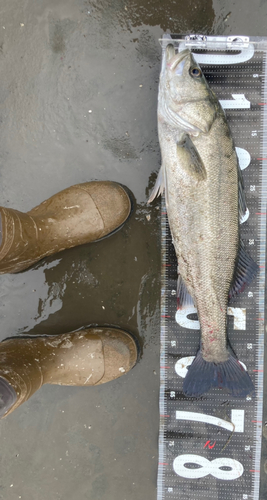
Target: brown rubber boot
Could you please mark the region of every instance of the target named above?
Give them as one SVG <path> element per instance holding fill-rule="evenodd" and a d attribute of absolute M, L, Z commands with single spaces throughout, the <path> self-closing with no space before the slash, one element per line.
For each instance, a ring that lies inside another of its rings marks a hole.
<path fill-rule="evenodd" d="M 129 196 L 121 185 L 114 182 L 106 181 L 95 181 L 72 186 L 56 194 L 27 213 L 23 213 L 16 210 L 0 207 L 0 219 L 2 227 L 2 242 L 0 248 L 0 274 L 9 273 L 14 273 L 24 270 L 44 257 L 68 248 L 98 240 L 117 230 L 129 217 L 131 210 L 131 202 Z"/>
<path fill-rule="evenodd" d="M 90 328 L 76 332 L 48 337 L 22 338 L 14 338 L 0 343 L 0 418 L 8 415 L 24 402 L 44 384 L 53 384 L 73 386 L 93 386 L 108 382 L 124 375 L 136 364 L 138 354 L 137 345 L 132 336 L 124 331 L 114 328 Z"/>

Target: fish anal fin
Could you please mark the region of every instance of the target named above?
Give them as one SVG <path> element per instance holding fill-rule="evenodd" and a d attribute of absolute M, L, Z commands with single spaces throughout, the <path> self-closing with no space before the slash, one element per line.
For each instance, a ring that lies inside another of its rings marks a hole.
<path fill-rule="evenodd" d="M 178 274 L 177 285 L 177 307 L 180 311 L 186 308 L 191 305 L 194 305 L 194 301 L 192 297 L 188 291 L 186 286 L 180 274 Z"/>
<path fill-rule="evenodd" d="M 250 256 L 246 253 L 243 242 L 240 240 L 240 245 L 238 257 L 235 270 L 233 282 L 229 292 L 229 299 L 231 299 L 244 290 L 245 286 L 251 283 L 258 271 L 259 267 Z"/>

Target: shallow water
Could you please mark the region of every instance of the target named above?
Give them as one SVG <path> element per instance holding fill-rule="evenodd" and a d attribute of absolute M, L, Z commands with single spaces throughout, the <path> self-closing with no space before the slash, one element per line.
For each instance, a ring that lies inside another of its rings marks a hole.
<path fill-rule="evenodd" d="M 0 185 L 1 205 L 27 211 L 55 193 L 73 184 L 94 180 L 111 180 L 121 182 L 131 190 L 135 200 L 132 216 L 119 232 L 99 242 L 65 251 L 42 261 L 21 274 L 0 276 L 0 305 L 1 339 L 19 335 L 58 334 L 92 324 L 119 326 L 137 335 L 142 343 L 142 358 L 132 372 L 113 383 L 94 388 L 44 387 L 5 420 L 0 422 L 1 444 L 1 477 L 0 498 L 11 500 L 20 498 L 30 500 L 59 499 L 128 500 L 156 498 L 159 370 L 160 242 L 160 200 L 147 207 L 146 201 L 160 165 L 156 120 L 157 89 L 162 51 L 158 42 L 163 32 L 266 35 L 267 2 L 255 2 L 205 1 L 139 1 L 25 0 L 0 0 L 1 23 L 0 30 Z"/>

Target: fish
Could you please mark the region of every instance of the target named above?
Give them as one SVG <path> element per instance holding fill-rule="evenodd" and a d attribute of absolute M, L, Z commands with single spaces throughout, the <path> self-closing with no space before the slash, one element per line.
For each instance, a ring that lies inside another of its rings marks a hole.
<path fill-rule="evenodd" d="M 164 192 L 169 224 L 178 264 L 177 299 L 178 308 L 183 309 L 192 304 L 196 306 L 201 332 L 200 347 L 184 379 L 182 392 L 189 397 L 199 397 L 214 387 L 225 388 L 233 397 L 244 397 L 254 393 L 254 385 L 248 373 L 232 349 L 227 334 L 227 309 L 229 300 L 237 295 L 257 274 L 258 266 L 247 253 L 240 237 L 240 220 L 245 217 L 247 209 L 244 191 L 244 184 L 230 129 L 224 112 L 216 95 L 210 88 L 201 69 L 190 50 L 186 49 L 176 53 L 174 45 L 169 42 L 163 56 L 158 95 L 158 132 L 162 162 L 156 183 L 147 203 Z"/>

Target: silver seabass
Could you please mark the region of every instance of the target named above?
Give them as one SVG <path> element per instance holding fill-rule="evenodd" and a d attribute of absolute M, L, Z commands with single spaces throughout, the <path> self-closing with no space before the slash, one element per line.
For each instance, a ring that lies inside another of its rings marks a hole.
<path fill-rule="evenodd" d="M 225 387 L 235 396 L 244 397 L 254 389 L 251 379 L 230 349 L 227 339 L 227 309 L 229 298 L 237 293 L 253 278 L 257 271 L 257 266 L 245 252 L 239 237 L 239 218 L 243 216 L 246 210 L 242 177 L 229 127 L 219 101 L 208 85 L 199 66 L 188 49 L 176 54 L 173 45 L 167 45 L 160 78 L 158 101 L 158 130 L 162 159 L 162 166 L 153 192 L 149 201 L 165 190 L 168 219 L 178 262 L 178 307 L 185 308 L 191 300 L 197 308 L 201 329 L 201 344 L 200 349 L 184 380 L 184 392 L 189 396 L 198 396 L 214 386 Z"/>

